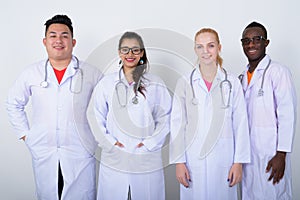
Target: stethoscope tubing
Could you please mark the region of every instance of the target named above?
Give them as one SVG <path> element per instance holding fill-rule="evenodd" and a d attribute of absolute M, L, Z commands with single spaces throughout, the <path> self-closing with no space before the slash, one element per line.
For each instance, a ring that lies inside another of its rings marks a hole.
<path fill-rule="evenodd" d="M 228 75 L 226 70 L 223 67 L 222 69 L 225 75 L 225 78 L 222 82 L 221 80 L 220 86 L 220 90 L 222 98 L 223 104 L 224 104 L 224 108 L 228 108 L 229 106 L 231 92 L 232 88 L 232 84 L 231 83 L 228 79 Z M 190 86 L 192 90 L 192 95 L 193 95 L 192 99 L 192 103 L 193 105 L 197 105 L 199 101 L 196 97 L 194 88 L 193 83 L 193 76 L 195 72 L 198 69 L 196 68 L 191 72 L 190 79 Z M 226 82 L 229 86 L 229 94 L 228 99 L 225 105 L 225 101 L 223 91 L 223 86 Z"/>
<path fill-rule="evenodd" d="M 44 79 L 40 84 L 40 85 L 42 88 L 46 88 L 50 85 L 49 84 L 47 80 L 48 76 L 47 66 L 49 62 L 49 58 L 48 58 L 45 63 L 44 68 L 45 73 L 43 74 L 45 74 Z M 83 82 L 82 77 L 83 79 L 82 75 L 83 76 L 81 68 L 79 66 L 79 61 L 77 57 L 75 55 L 74 57 L 76 61 L 76 65 L 75 69 L 80 71 L 81 77 L 81 83 L 80 90 L 79 92 L 73 91 L 71 87 L 72 83 L 72 79 L 71 78 L 70 88 L 69 88 L 72 93 L 80 93 L 82 89 L 82 80 Z"/>

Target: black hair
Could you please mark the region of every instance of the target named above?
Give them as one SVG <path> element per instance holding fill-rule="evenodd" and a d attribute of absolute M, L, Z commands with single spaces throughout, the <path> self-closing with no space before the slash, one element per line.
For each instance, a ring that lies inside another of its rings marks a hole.
<path fill-rule="evenodd" d="M 70 30 L 72 38 L 73 36 L 73 28 L 71 19 L 66 15 L 56 15 L 50 19 L 48 19 L 44 25 L 46 26 L 45 31 L 45 36 L 50 25 L 55 24 L 62 24 L 67 25 Z"/>
<path fill-rule="evenodd" d="M 248 25 L 246 26 L 245 30 L 248 28 L 258 27 L 258 28 L 262 29 L 264 33 L 264 36 L 267 40 L 267 31 L 265 27 L 261 24 L 257 22 L 254 21 L 252 22 Z"/>
<path fill-rule="evenodd" d="M 134 32 L 125 32 L 121 37 L 119 40 L 119 42 L 118 49 L 120 50 L 122 43 L 124 39 L 136 39 L 138 42 L 142 51 L 144 51 L 143 55 L 138 63 L 138 64 L 135 69 L 132 73 L 134 82 L 135 82 L 134 89 L 135 94 L 136 94 L 138 90 L 145 98 L 143 91 L 146 90 L 143 82 L 144 76 L 143 76 L 148 70 L 148 60 L 146 52 L 143 41 L 140 35 Z"/>

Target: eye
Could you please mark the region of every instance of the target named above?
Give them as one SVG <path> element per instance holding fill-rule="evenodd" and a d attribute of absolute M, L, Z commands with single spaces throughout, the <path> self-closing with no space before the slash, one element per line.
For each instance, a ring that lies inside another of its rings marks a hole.
<path fill-rule="evenodd" d="M 201 48 L 202 50 L 202 45 L 195 45 L 196 49 L 200 50 Z"/>
<path fill-rule="evenodd" d="M 136 47 L 137 48 L 132 48 L 133 55 L 134 54 L 140 54 L 141 50 L 140 48 Z"/>
<path fill-rule="evenodd" d="M 121 53 L 124 54 L 128 54 L 129 52 L 129 48 L 127 47 L 121 47 L 120 50 Z"/>

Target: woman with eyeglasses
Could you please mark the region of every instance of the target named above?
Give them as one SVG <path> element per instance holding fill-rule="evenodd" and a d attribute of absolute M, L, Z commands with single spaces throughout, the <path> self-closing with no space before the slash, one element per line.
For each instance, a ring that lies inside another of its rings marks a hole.
<path fill-rule="evenodd" d="M 180 185 L 180 200 L 234 200 L 238 199 L 237 190 L 237 184 L 242 180 L 242 163 L 250 163 L 250 147 L 246 106 L 241 85 L 238 79 L 224 69 L 222 65 L 223 61 L 220 56 L 221 46 L 217 32 L 210 28 L 204 28 L 196 33 L 194 50 L 198 58 L 199 63 L 195 69 L 186 76 L 184 76 L 177 81 L 176 87 L 173 99 L 171 118 L 170 160 L 172 164 L 176 164 L 176 177 Z"/>
<path fill-rule="evenodd" d="M 125 32 L 119 40 L 119 44 L 118 51 L 120 59 L 120 67 L 119 71 L 105 76 L 99 83 L 95 92 L 95 104 L 94 108 L 95 114 L 100 130 L 94 134 L 101 135 L 99 145 L 102 149 L 99 173 L 98 196 L 98 200 L 122 200 L 126 199 L 161 200 L 165 200 L 164 179 L 161 152 L 166 136 L 169 132 L 169 118 L 171 107 L 171 98 L 165 85 L 160 78 L 152 74 L 148 73 L 148 60 L 145 47 L 141 37 L 136 32 Z"/>

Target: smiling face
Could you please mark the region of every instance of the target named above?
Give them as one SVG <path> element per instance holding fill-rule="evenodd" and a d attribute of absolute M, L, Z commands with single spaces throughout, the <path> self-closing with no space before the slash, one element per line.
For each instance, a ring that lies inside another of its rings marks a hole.
<path fill-rule="evenodd" d="M 123 63 L 124 70 L 129 69 L 135 68 L 138 64 L 140 60 L 144 53 L 143 49 L 142 51 L 141 48 L 141 47 L 137 39 L 133 38 L 126 38 L 122 40 L 119 51 L 119 56 Z M 123 51 L 123 49 L 127 49 L 127 51 L 129 47 L 129 52 Z M 141 51 L 138 51 L 139 50 Z"/>
<path fill-rule="evenodd" d="M 197 55 L 200 62 L 200 66 L 203 65 L 209 65 L 213 64 L 216 65 L 218 56 L 221 49 L 221 45 L 218 42 L 215 35 L 213 33 L 209 32 L 205 32 L 198 34 L 195 39 L 195 51 Z"/>
<path fill-rule="evenodd" d="M 260 60 L 262 60 L 266 53 L 266 47 L 268 46 L 269 42 L 269 40 L 267 40 L 263 30 L 261 28 L 257 27 L 251 27 L 245 29 L 242 36 L 243 39 L 241 40 L 249 40 L 251 41 L 244 44 L 242 44 L 243 50 L 248 59 L 249 63 L 255 63 L 256 66 L 258 64 Z M 257 36 L 262 36 L 259 40 L 257 39 L 255 40 L 254 38 L 260 38 Z"/>
<path fill-rule="evenodd" d="M 48 29 L 45 37 L 43 40 L 43 44 L 45 45 L 50 61 L 52 60 L 57 61 L 62 61 L 69 60 L 72 58 L 72 54 L 73 48 L 76 44 L 76 40 L 72 38 L 72 35 L 70 30 L 67 25 L 61 24 L 51 24 Z"/>

